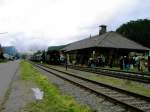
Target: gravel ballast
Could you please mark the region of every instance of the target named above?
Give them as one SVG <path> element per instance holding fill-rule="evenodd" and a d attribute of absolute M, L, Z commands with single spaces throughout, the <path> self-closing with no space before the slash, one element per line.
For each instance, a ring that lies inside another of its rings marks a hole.
<path fill-rule="evenodd" d="M 48 76 L 49 81 L 56 85 L 60 90 L 61 90 L 62 94 L 67 94 L 73 96 L 79 103 L 90 106 L 91 107 L 93 111 L 98 112 L 130 112 L 126 110 L 120 106 L 110 102 L 106 99 L 102 98 L 104 97 L 101 98 L 83 89 L 81 89 L 81 88 L 74 85 L 55 76 L 54 75 L 44 71 L 45 70 L 42 70 L 36 67 L 36 69 L 38 69 L 41 73 L 46 75 L 47 76 Z"/>

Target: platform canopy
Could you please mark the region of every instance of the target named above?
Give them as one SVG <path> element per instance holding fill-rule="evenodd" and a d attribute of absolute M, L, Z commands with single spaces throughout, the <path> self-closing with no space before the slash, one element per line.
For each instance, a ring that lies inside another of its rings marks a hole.
<path fill-rule="evenodd" d="M 111 48 L 124 49 L 139 50 L 143 50 L 147 51 L 150 50 L 150 49 L 139 44 L 119 34 L 115 32 L 111 32 L 113 31 L 109 32 L 108 32 L 101 35 L 98 35 L 91 37 L 78 41 L 72 43 L 62 49 L 62 50 L 69 51 L 77 50 L 82 49 L 97 47 L 104 48 Z"/>

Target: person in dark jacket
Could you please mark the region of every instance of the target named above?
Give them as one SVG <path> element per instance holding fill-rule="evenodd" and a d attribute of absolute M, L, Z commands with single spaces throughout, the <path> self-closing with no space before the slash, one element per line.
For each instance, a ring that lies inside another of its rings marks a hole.
<path fill-rule="evenodd" d="M 113 58 L 111 58 L 110 61 L 110 68 L 112 68 L 113 62 Z"/>
<path fill-rule="evenodd" d="M 120 69 L 123 70 L 124 59 L 122 55 L 120 58 Z"/>
<path fill-rule="evenodd" d="M 67 58 L 64 59 L 64 64 L 67 71 L 68 66 L 67 63 Z"/>

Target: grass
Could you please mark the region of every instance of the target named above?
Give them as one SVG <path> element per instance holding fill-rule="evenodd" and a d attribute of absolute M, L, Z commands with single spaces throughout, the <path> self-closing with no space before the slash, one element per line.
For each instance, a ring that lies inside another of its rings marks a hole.
<path fill-rule="evenodd" d="M 47 77 L 43 75 L 35 69 L 32 66 L 32 65 L 27 62 L 23 61 L 21 63 L 21 74 L 22 80 L 29 81 L 31 81 L 37 84 L 38 87 L 43 91 L 44 91 L 44 99 L 40 101 L 36 102 L 33 102 L 26 105 L 25 110 L 25 111 L 30 112 L 91 112 L 90 108 L 86 106 L 84 106 L 76 102 L 71 96 L 63 95 L 61 93 L 56 86 L 53 85 L 49 82 Z"/>
<path fill-rule="evenodd" d="M 91 79 L 101 82 L 102 83 L 103 83 L 114 86 L 115 87 L 116 87 L 127 90 L 133 92 L 143 95 L 148 96 L 150 97 L 150 86 L 148 85 L 146 86 L 140 83 L 124 79 L 120 79 L 106 76 L 92 76 L 88 78 Z"/>
<path fill-rule="evenodd" d="M 129 80 L 116 78 L 108 76 L 98 75 L 97 75 L 93 73 L 88 73 L 91 75 L 84 74 L 87 72 L 83 72 L 83 74 L 81 70 L 80 73 L 80 74 L 89 79 L 97 81 L 105 84 L 112 85 L 112 86 L 127 90 L 133 92 L 143 95 L 148 96 L 150 97 L 150 87 L 147 83 L 147 85 L 145 84 L 144 86 L 144 84 Z M 51 66 L 53 67 L 55 67 L 57 69 L 64 70 L 64 68 L 56 66 Z M 45 64 L 46 66 L 50 66 L 52 65 Z M 65 72 L 69 72 L 71 69 L 67 71 Z"/>
<path fill-rule="evenodd" d="M 118 67 L 114 67 L 110 68 L 109 66 L 104 66 L 106 67 L 102 67 L 102 68 L 110 70 L 115 70 L 119 71 L 128 72 L 139 73 L 140 71 L 139 72 L 137 67 L 132 68 L 134 69 L 124 70 L 126 69 L 122 70 Z M 150 73 L 147 69 L 147 68 L 142 72 L 140 73 L 150 74 Z"/>

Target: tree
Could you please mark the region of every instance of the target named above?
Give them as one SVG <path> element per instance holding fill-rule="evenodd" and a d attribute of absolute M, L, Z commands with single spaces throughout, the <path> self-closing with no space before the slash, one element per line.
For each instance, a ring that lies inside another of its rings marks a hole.
<path fill-rule="evenodd" d="M 132 21 L 128 22 L 120 26 L 116 31 L 117 32 L 130 39 L 143 45 L 150 48 L 150 20 L 146 19 L 138 19 L 140 20 Z"/>
<path fill-rule="evenodd" d="M 23 59 L 27 59 L 27 54 L 22 54 L 21 57 Z"/>
<path fill-rule="evenodd" d="M 41 58 L 42 56 L 42 61 L 45 62 L 46 60 L 46 53 L 44 49 L 42 52 Z"/>
<path fill-rule="evenodd" d="M 38 51 L 34 53 L 34 55 L 41 54 L 43 52 L 39 50 Z"/>

